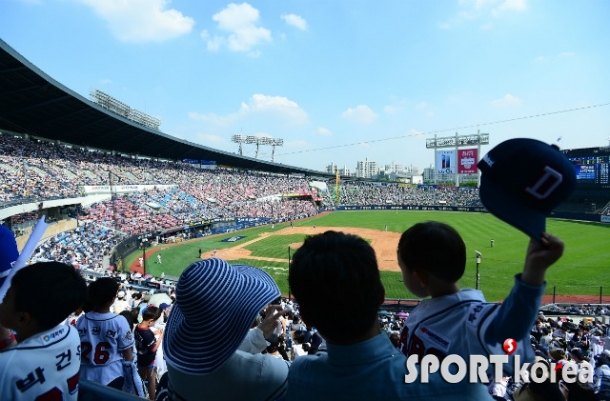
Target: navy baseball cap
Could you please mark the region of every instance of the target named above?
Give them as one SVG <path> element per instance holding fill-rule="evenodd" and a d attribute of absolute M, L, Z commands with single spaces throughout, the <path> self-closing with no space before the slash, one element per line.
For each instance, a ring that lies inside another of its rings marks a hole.
<path fill-rule="evenodd" d="M 534 139 L 516 138 L 501 143 L 489 151 L 476 165 L 481 171 L 480 197 L 483 204 L 493 215 L 522 231 L 533 239 L 540 240 L 542 233 L 546 231 L 546 217 L 559 205 L 571 195 L 576 185 L 576 176 L 574 166 L 557 147 Z"/>

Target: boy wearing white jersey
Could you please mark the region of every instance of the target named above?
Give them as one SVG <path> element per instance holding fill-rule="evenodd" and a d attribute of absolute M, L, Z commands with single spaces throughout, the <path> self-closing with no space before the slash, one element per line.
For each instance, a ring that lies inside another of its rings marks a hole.
<path fill-rule="evenodd" d="M 110 308 L 114 302 L 119 285 L 115 280 L 109 277 L 102 277 L 89 285 L 89 299 L 94 310 L 89 311 L 77 321 L 76 325 L 81 343 L 81 378 L 121 390 L 124 384 L 123 369 L 123 361 L 133 361 L 133 355 L 132 350 L 134 341 L 131 329 L 125 317 L 110 312 Z"/>
<path fill-rule="evenodd" d="M 466 262 L 466 246 L 457 231 L 450 226 L 441 222 L 430 221 L 416 224 L 402 234 L 398 247 L 398 260 L 405 286 L 415 295 L 421 298 L 432 297 L 421 302 L 410 314 L 401 333 L 400 348 L 405 355 L 419 354 L 420 359 L 427 354 L 435 354 L 441 359 L 450 354 L 458 354 L 467 362 L 469 355 L 479 355 L 504 354 L 502 346 L 507 337 L 518 341 L 516 353 L 521 356 L 521 362 L 530 362 L 535 358 L 529 339 L 529 332 L 537 315 L 545 285 L 544 278 L 546 269 L 561 257 L 564 249 L 563 242 L 550 234 L 543 233 L 540 241 L 531 239 L 527 250 L 523 272 L 515 276 L 515 284 L 509 296 L 500 304 L 486 302 L 481 291 L 469 289 L 460 290 L 457 283 L 464 273 Z M 503 367 L 511 375 L 513 366 L 510 362 Z"/>
<path fill-rule="evenodd" d="M 71 326 L 62 324 L 66 317 L 85 302 L 87 289 L 85 281 L 74 267 L 57 262 L 44 262 L 27 266 L 16 272 L 11 281 L 11 285 L 0 306 L 0 325 L 16 332 L 17 344 L 0 353 L 0 400 L 17 400 L 52 399 L 77 400 L 80 363 L 80 343 L 77 331 Z"/>

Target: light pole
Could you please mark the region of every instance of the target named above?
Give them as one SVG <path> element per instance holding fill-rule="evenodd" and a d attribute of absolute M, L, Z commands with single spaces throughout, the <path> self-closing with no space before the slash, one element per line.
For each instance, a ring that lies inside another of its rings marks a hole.
<path fill-rule="evenodd" d="M 475 250 L 476 256 L 476 280 L 475 287 L 478 291 L 479 287 L 480 280 L 479 267 L 481 262 L 481 258 L 482 254 L 478 251 Z"/>
<path fill-rule="evenodd" d="M 290 274 L 291 255 L 291 249 L 289 245 L 288 250 L 288 279 Z M 291 298 L 291 290 L 289 280 L 288 282 L 288 295 L 289 301 Z"/>
<path fill-rule="evenodd" d="M 146 246 L 148 242 L 148 240 L 147 238 L 143 238 L 142 243 L 143 253 L 142 258 L 143 256 L 143 276 L 146 276 Z"/>

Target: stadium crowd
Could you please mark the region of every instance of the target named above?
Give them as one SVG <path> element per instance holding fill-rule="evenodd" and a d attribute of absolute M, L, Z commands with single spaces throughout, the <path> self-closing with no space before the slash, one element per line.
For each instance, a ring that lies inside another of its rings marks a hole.
<path fill-rule="evenodd" d="M 215 257 L 188 265 L 173 290 L 151 294 L 133 285 L 141 276 L 102 272 L 102 260 L 124 236 L 173 229 L 194 220 L 259 216 L 274 221 L 296 220 L 318 214 L 318 207 L 337 206 L 331 190 L 324 193 L 318 206 L 311 197 L 317 193 L 305 178 L 220 169 L 202 170 L 189 165 L 126 157 L 0 134 L 1 201 L 5 205 L 84 196 L 84 186 L 106 185 L 111 181 L 121 186 L 152 185 L 145 190 L 122 193 L 109 200 L 94 203 L 78 211 L 79 226 L 74 230 L 55 235 L 37 247 L 34 260 L 52 260 L 27 266 L 15 274 L 0 308 L 0 399 L 28 399 L 28 389 L 41 387 L 45 397 L 77 398 L 75 377 L 115 389 L 149 399 L 202 399 L 337 400 L 341 399 L 528 400 L 610 400 L 610 331 L 607 324 L 597 319 L 557 320 L 540 315 L 535 319 L 515 317 L 536 308 L 544 288 L 544 273 L 563 253 L 563 242 L 545 233 L 540 242 L 530 242 L 523 272 L 515 277 L 516 292 L 498 306 L 457 288 L 458 269 L 447 269 L 454 259 L 449 250 L 461 241 L 454 238 L 440 246 L 416 242 L 427 232 L 403 236 L 397 248 L 405 286 L 426 302 L 411 313 L 379 313 L 385 295 L 373 249 L 363 239 L 341 233 L 328 232 L 308 238 L 292 259 L 288 278 L 296 300 L 281 298 L 277 285 L 262 269 L 233 265 Z M 514 336 L 527 346 L 518 355 L 579 376 L 581 372 L 594 372 L 588 382 L 521 381 L 519 376 L 536 377 L 536 368 L 507 372 L 491 383 L 449 382 L 433 371 L 427 383 L 406 383 L 407 356 L 425 352 L 417 328 L 448 350 L 489 355 L 504 331 L 518 333 L 523 326 L 530 333 Z M 482 207 L 477 190 L 342 182 L 338 202 L 343 205 L 401 205 Z M 451 318 L 460 335 L 451 338 L 454 327 L 430 311 L 443 302 L 467 307 L 465 299 L 474 306 L 466 319 Z M 477 323 L 477 329 L 468 330 L 481 310 L 503 329 L 498 333 L 491 324 Z M 72 266 L 78 265 L 100 274 L 90 276 L 88 285 Z M 36 212 L 14 216 L 14 222 L 21 225 L 36 219 Z M 441 254 L 448 260 L 430 267 L 417 264 Z M 584 306 L 577 312 L 604 315 L 608 310 Z M 9 272 L 11 261 L 5 256 L 1 272 Z M 424 321 L 441 335 L 418 325 Z M 79 353 L 78 365 L 71 357 Z"/>
<path fill-rule="evenodd" d="M 409 186 L 392 183 L 386 184 L 362 182 L 343 182 L 339 187 L 339 205 L 354 205 L 359 206 L 380 205 L 435 206 L 478 207 L 483 207 L 480 201 L 477 188 L 462 188 L 426 186 Z M 330 190 L 323 194 L 323 204 L 327 206 L 337 205 L 334 191 Z"/>
<path fill-rule="evenodd" d="M 145 190 L 114 194 L 113 199 L 96 202 L 70 212 L 84 227 L 48 239 L 36 252 L 37 260 L 60 260 L 67 263 L 98 267 L 113 246 L 126 236 L 147 233 L 157 233 L 183 226 L 191 222 L 221 218 L 266 218 L 269 222 L 291 221 L 313 216 L 323 209 L 335 207 L 337 203 L 331 191 L 319 192 L 304 178 L 225 169 L 199 169 L 189 164 L 150 160 L 76 148 L 35 139 L 28 139 L 0 133 L 0 169 L 4 174 L 0 175 L 0 208 L 20 203 L 30 203 L 60 198 L 73 198 L 85 195 L 84 186 L 119 185 L 150 185 Z M 369 183 L 343 182 L 340 187 L 339 204 L 359 206 L 379 204 L 417 205 L 480 206 L 477 189 L 457 190 L 453 188 L 409 187 L 394 184 L 376 185 Z M 23 228 L 34 224 L 40 215 L 36 211 L 10 216 L 10 225 L 16 234 L 24 233 Z M 312 196 L 322 195 L 322 202 L 314 204 Z"/>

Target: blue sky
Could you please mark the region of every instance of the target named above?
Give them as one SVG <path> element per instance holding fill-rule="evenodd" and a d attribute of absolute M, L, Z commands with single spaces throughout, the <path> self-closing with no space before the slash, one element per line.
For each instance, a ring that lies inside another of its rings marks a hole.
<path fill-rule="evenodd" d="M 237 153 L 238 145 L 229 141 L 234 134 L 265 136 L 284 139 L 284 146 L 275 149 L 275 162 L 322 171 L 330 162 L 355 171 L 356 162 L 368 158 L 383 166 L 392 162 L 423 169 L 434 162 L 434 151 L 425 149 L 425 138 L 482 132 L 490 134 L 490 146 L 482 146 L 482 154 L 506 139 L 517 137 L 534 138 L 566 148 L 605 146 L 610 142 L 610 113 L 610 2 L 605 0 L 444 0 L 430 1 L 298 0 L 238 2 L 181 0 L 1 0 L 0 5 L 0 38 L 53 78 L 85 97 L 95 88 L 162 120 L 161 131 L 201 145 Z M 271 146 L 260 146 L 259 159 L 271 160 Z M 255 157 L 255 145 L 243 145 L 244 155 Z"/>

